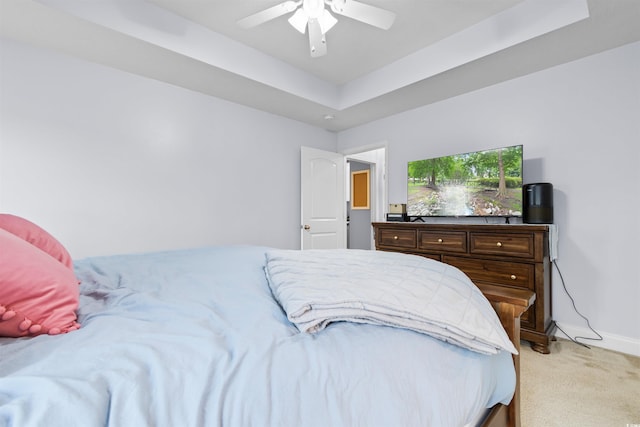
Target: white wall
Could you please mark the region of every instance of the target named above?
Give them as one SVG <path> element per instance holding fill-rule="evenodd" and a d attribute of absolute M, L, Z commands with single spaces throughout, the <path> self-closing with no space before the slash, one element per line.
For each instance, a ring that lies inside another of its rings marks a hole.
<path fill-rule="evenodd" d="M 335 134 L 293 121 L 166 84 L 3 39 L 0 44 L 0 211 L 22 215 L 49 230 L 68 248 L 74 258 L 96 255 L 220 244 L 258 244 L 286 248 L 300 248 L 300 145 L 335 151 Z"/>
<path fill-rule="evenodd" d="M 338 149 L 342 151 L 383 139 L 388 141 L 388 181 L 390 202 L 398 203 L 406 201 L 406 167 L 409 160 L 516 144 L 524 144 L 524 182 L 550 182 L 554 184 L 555 221 L 559 227 L 559 266 L 578 307 L 591 321 L 592 326 L 605 335 L 606 345 L 631 353 L 640 354 L 640 259 L 638 245 L 640 238 L 640 42 L 610 51 L 368 124 L 339 134 Z M 576 315 L 554 270 L 552 299 L 554 319 L 571 332 L 587 332 L 585 322 Z"/>

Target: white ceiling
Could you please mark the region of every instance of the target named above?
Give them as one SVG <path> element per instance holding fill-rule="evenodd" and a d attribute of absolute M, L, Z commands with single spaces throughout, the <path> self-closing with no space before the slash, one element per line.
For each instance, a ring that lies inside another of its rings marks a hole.
<path fill-rule="evenodd" d="M 205 1 L 149 0 L 155 4 L 217 32 L 254 48 L 334 84 L 343 84 L 402 58 L 483 20 L 521 1 L 517 0 L 486 0 L 482 1 L 438 0 L 362 0 L 368 4 L 393 11 L 398 16 L 391 28 L 386 31 L 340 16 L 338 24 L 327 33 L 328 56 L 313 59 L 309 54 L 307 38 L 294 30 L 286 21 L 289 15 L 248 30 L 240 28 L 236 23 L 238 19 L 279 3 L 283 0 Z"/>
<path fill-rule="evenodd" d="M 235 25 L 238 19 L 279 3 L 274 0 L 0 0 L 0 35 L 204 93 L 301 121 L 333 131 L 341 131 L 361 124 L 640 40 L 640 0 L 360 0 L 365 3 L 396 12 L 394 25 L 387 32 L 339 15 L 338 24 L 327 33 L 328 55 L 318 58 L 310 58 L 307 38 L 287 24 L 287 15 L 248 30 Z"/>

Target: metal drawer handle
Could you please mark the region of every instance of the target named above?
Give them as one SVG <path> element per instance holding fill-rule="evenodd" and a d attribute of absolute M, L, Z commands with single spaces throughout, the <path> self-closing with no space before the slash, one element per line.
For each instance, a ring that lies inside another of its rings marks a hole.
<path fill-rule="evenodd" d="M 502 242 L 497 242 L 497 247 L 502 247 L 503 243 L 502 245 Z"/>
<path fill-rule="evenodd" d="M 510 277 L 512 280 L 516 280 L 517 276 L 512 274 Z"/>
<path fill-rule="evenodd" d="M 437 241 L 439 242 L 437 243 L 443 243 L 443 239 L 441 238 L 440 237 Z"/>
<path fill-rule="evenodd" d="M 394 240 L 398 240 L 398 236 L 394 236 L 393 238 Z"/>

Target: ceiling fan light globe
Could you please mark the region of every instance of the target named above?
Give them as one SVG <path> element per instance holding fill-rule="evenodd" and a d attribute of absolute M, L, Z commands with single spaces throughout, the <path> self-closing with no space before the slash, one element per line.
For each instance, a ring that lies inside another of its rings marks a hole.
<path fill-rule="evenodd" d="M 337 20 L 328 10 L 324 9 L 323 13 L 318 20 L 323 35 L 327 33 L 338 21 Z"/>
<path fill-rule="evenodd" d="M 303 34 L 305 34 L 308 21 L 308 15 L 302 9 L 298 9 L 287 21 L 298 31 Z"/>

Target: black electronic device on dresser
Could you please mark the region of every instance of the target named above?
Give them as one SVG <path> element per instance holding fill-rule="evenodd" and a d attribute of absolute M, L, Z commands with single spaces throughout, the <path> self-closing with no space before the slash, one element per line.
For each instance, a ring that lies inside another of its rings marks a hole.
<path fill-rule="evenodd" d="M 553 202 L 553 185 L 550 183 L 533 183 L 524 185 L 522 190 L 523 210 L 523 222 L 531 224 L 552 224 L 554 219 Z"/>
<path fill-rule="evenodd" d="M 409 217 L 408 217 L 406 208 L 406 204 L 390 204 L 388 212 L 386 216 L 387 221 L 402 222 L 409 221 Z"/>
<path fill-rule="evenodd" d="M 541 353 L 549 353 L 549 344 L 555 330 L 555 324 L 551 316 L 551 264 L 549 244 L 551 225 L 505 224 L 456 224 L 401 222 L 377 222 L 372 224 L 374 229 L 376 249 L 414 254 L 437 260 L 457 267 L 469 276 L 478 286 L 489 285 L 505 288 L 530 290 L 536 294 L 535 302 L 521 317 L 521 339 L 531 342 L 533 349 Z"/>
<path fill-rule="evenodd" d="M 406 213 L 387 213 L 386 220 L 392 222 L 404 222 L 409 221 L 409 218 Z"/>

